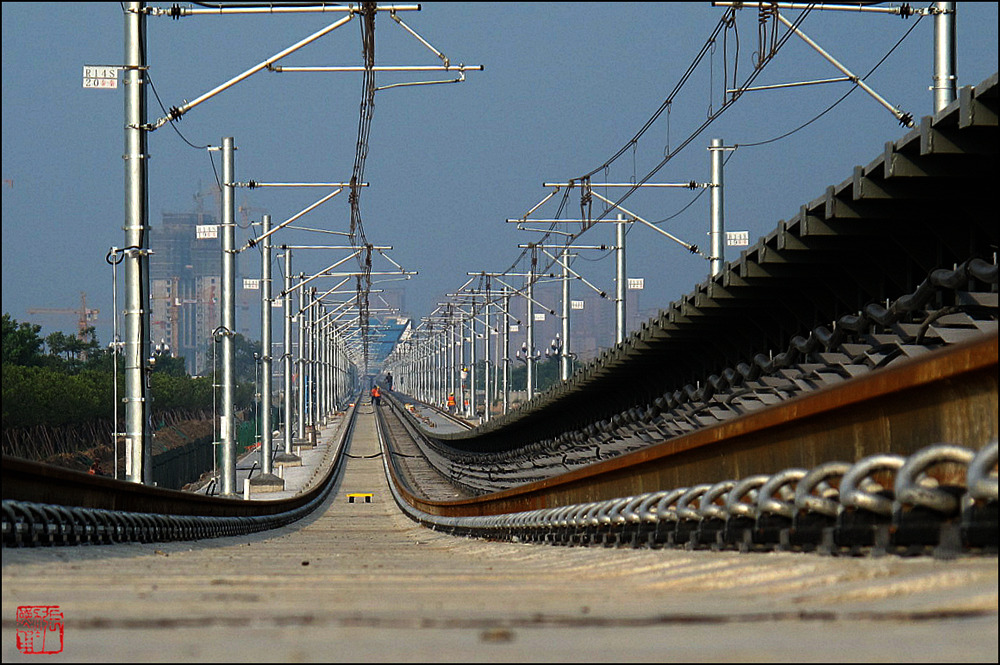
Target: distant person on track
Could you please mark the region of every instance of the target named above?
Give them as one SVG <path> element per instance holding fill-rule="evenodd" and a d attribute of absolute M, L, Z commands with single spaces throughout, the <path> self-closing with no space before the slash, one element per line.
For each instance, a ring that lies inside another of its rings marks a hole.
<path fill-rule="evenodd" d="M 454 393 L 449 393 L 447 400 L 447 406 L 449 413 L 455 413 L 456 407 L 456 401 Z"/>
<path fill-rule="evenodd" d="M 380 406 L 381 392 L 377 384 L 372 386 L 371 393 L 371 401 L 374 407 Z"/>
<path fill-rule="evenodd" d="M 390 371 L 386 375 L 385 379 L 386 387 L 388 391 L 393 391 L 393 377 Z"/>

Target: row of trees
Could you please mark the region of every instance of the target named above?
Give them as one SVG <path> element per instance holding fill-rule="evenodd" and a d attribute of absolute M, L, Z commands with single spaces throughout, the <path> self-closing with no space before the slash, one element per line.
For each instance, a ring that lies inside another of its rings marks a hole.
<path fill-rule="evenodd" d="M 2 419 L 4 429 L 45 425 L 60 426 L 111 418 L 115 392 L 115 363 L 117 358 L 117 390 L 119 401 L 124 395 L 124 364 L 121 356 L 101 347 L 92 328 L 82 338 L 54 332 L 43 339 L 40 325 L 16 321 L 6 312 L 2 316 Z M 160 355 L 155 358 L 150 377 L 153 413 L 173 410 L 204 411 L 213 409 L 213 377 L 191 377 L 186 373 L 183 359 Z M 236 408 L 241 409 L 252 405 L 255 392 L 254 344 L 237 335 L 237 349 L 244 349 L 237 355 L 245 360 L 236 367 L 243 370 L 237 377 Z"/>
<path fill-rule="evenodd" d="M 558 358 L 546 358 L 535 364 L 536 376 L 536 390 L 544 391 L 560 382 L 560 364 Z M 521 362 L 512 364 L 510 372 L 510 390 L 525 391 L 527 384 L 527 369 L 525 363 Z M 478 390 L 484 390 L 485 372 L 485 362 L 477 359 L 476 370 L 476 386 Z M 571 366 L 571 374 L 583 364 L 573 358 Z"/>

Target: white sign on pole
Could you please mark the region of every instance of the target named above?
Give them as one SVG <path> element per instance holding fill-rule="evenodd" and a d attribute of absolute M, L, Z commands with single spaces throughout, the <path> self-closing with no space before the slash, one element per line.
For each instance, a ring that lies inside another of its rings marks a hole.
<path fill-rule="evenodd" d="M 627 290 L 644 290 L 644 278 L 627 278 Z"/>
<path fill-rule="evenodd" d="M 545 321 L 546 317 L 545 313 L 537 312 L 535 313 L 534 314 L 534 321 Z"/>
<path fill-rule="evenodd" d="M 731 232 L 726 232 L 726 236 L 727 246 L 749 246 L 749 231 L 733 231 Z"/>
<path fill-rule="evenodd" d="M 272 308 L 280 308 L 284 305 L 282 305 L 282 300 L 280 299 L 272 299 L 271 304 Z"/>
<path fill-rule="evenodd" d="M 571 300 L 570 306 L 572 310 L 584 310 L 585 301 L 581 300 Z"/>
<path fill-rule="evenodd" d="M 119 68 L 114 66 L 103 66 L 85 65 L 83 68 L 83 87 L 93 89 L 116 89 L 118 85 L 118 72 Z"/>
<path fill-rule="evenodd" d="M 243 290 L 259 290 L 260 286 L 260 279 L 243 278 Z"/>
<path fill-rule="evenodd" d="M 218 225 L 196 225 L 196 239 L 213 239 L 218 237 Z"/>
<path fill-rule="evenodd" d="M 519 325 L 517 324 L 511 324 L 509 327 L 509 332 L 514 333 L 518 332 L 519 330 Z"/>

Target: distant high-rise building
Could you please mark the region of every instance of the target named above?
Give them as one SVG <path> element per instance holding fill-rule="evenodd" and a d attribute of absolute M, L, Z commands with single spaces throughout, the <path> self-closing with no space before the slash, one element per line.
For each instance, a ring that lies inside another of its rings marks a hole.
<path fill-rule="evenodd" d="M 152 252 L 149 263 L 151 298 L 151 340 L 154 345 L 168 343 L 172 356 L 184 356 L 187 370 L 193 374 L 203 374 L 211 371 L 212 364 L 210 340 L 221 319 L 221 240 L 210 233 L 198 234 L 198 227 L 209 227 L 217 224 L 215 215 L 203 212 L 188 213 L 163 213 L 161 227 L 151 226 L 149 244 Z M 237 264 L 237 291 L 242 294 L 240 272 Z M 249 310 L 249 306 L 244 304 L 240 309 Z"/>

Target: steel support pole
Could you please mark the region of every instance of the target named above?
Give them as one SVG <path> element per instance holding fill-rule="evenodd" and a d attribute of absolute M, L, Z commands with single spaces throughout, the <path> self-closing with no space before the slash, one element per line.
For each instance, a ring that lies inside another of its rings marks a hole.
<path fill-rule="evenodd" d="M 326 331 L 326 322 L 322 321 L 323 311 L 323 306 L 319 298 L 316 298 L 314 305 L 316 326 L 315 337 L 316 408 L 314 414 L 314 424 L 318 436 L 325 412 L 324 396 L 325 366 L 325 355 L 324 351 Z"/>
<path fill-rule="evenodd" d="M 326 379 L 325 400 L 326 408 L 323 422 L 327 425 L 337 409 L 336 390 L 335 384 L 336 370 L 336 343 L 335 324 L 331 321 L 327 329 L 326 350 Z"/>
<path fill-rule="evenodd" d="M 724 214 L 723 177 L 723 139 L 716 138 L 711 140 L 711 145 L 709 149 L 711 158 L 710 226 L 710 274 L 714 276 L 721 273 L 725 262 L 724 249 Z"/>
<path fill-rule="evenodd" d="M 507 413 L 509 409 L 510 374 L 510 295 L 505 295 L 503 300 L 502 327 L 502 407 L 503 415 Z"/>
<path fill-rule="evenodd" d="M 271 246 L 270 237 L 265 237 L 262 243 L 261 294 L 261 347 L 262 355 L 261 359 L 262 371 L 261 402 L 262 407 L 261 418 L 261 467 L 264 474 L 272 474 L 272 443 L 271 399 L 272 391 L 272 328 L 271 275 Z M 262 231 L 265 235 L 270 230 L 270 215 L 264 214 L 262 218 Z"/>
<path fill-rule="evenodd" d="M 418 352 L 422 353 L 423 362 L 415 368 L 421 391 L 419 398 L 425 401 L 435 404 L 439 403 L 438 362 L 438 355 L 433 343 L 433 337 L 429 336 L 424 342 L 415 342 L 416 349 L 424 349 Z M 411 388 L 411 394 L 417 394 L 412 392 L 415 388 Z"/>
<path fill-rule="evenodd" d="M 320 329 L 318 341 L 319 357 L 319 380 L 318 384 L 319 394 L 319 424 L 325 425 L 326 421 L 326 417 L 329 412 L 327 404 L 328 400 L 328 390 L 329 346 L 329 329 L 332 323 L 324 323 Z M 322 318 L 325 309 L 321 302 L 317 302 L 317 313 Z"/>
<path fill-rule="evenodd" d="M 468 417 L 476 418 L 476 376 L 477 348 L 476 337 L 475 314 L 475 306 L 473 303 L 472 308 L 472 313 L 469 319 L 470 349 L 470 359 L 468 367 L 469 385 L 469 412 Z"/>
<path fill-rule="evenodd" d="M 327 328 L 326 343 L 325 406 L 326 404 L 324 422 L 327 423 L 332 415 L 336 410 L 335 374 L 336 350 L 335 325 L 331 321 Z"/>
<path fill-rule="evenodd" d="M 312 367 L 310 377 L 312 406 L 311 411 L 311 422 L 314 432 L 319 436 L 321 409 L 320 405 L 321 395 L 321 379 L 322 373 L 321 366 L 321 337 L 320 304 L 317 295 L 317 289 L 313 288 L 311 300 L 311 337 L 310 350 Z"/>
<path fill-rule="evenodd" d="M 303 296 L 306 300 L 305 312 L 306 334 L 305 364 L 307 371 L 304 378 L 306 382 L 307 416 L 307 425 L 312 432 L 317 432 L 317 413 L 316 402 L 318 394 L 317 389 L 317 350 L 318 318 L 316 310 L 316 290 L 313 286 Z"/>
<path fill-rule="evenodd" d="M 313 419 L 314 426 L 318 437 L 325 407 L 324 402 L 324 352 L 325 322 L 321 321 L 323 311 L 318 297 L 314 301 L 314 334 L 315 338 L 314 345 L 315 405 Z"/>
<path fill-rule="evenodd" d="M 625 237 L 626 222 L 623 214 L 619 213 L 615 224 L 616 238 L 615 248 L 616 264 L 616 294 L 615 298 L 616 312 L 616 329 L 615 344 L 621 343 L 625 339 L 626 319 L 626 276 Z"/>
<path fill-rule="evenodd" d="M 409 341 L 403 343 L 407 351 L 401 353 L 396 378 L 396 382 L 400 389 L 405 386 L 409 394 L 424 401 L 431 401 L 426 399 L 423 381 L 424 357 L 419 345 Z"/>
<path fill-rule="evenodd" d="M 323 342 L 323 399 L 322 403 L 323 409 L 322 413 L 323 421 L 323 425 L 327 424 L 330 416 L 334 410 L 332 397 L 333 391 L 332 379 L 333 375 L 333 347 L 334 343 L 333 330 L 334 323 L 331 321 L 326 324 L 324 329 Z M 325 307 L 321 306 L 321 312 L 325 312 Z"/>
<path fill-rule="evenodd" d="M 335 325 L 334 333 L 337 340 L 336 354 L 337 362 L 335 382 L 337 382 L 337 392 L 336 396 L 338 406 L 345 403 L 351 397 L 348 382 L 348 372 L 349 362 L 346 344 Z"/>
<path fill-rule="evenodd" d="M 311 423 L 311 388 L 312 378 L 311 355 L 311 302 L 309 289 L 299 288 L 299 330 L 300 340 L 299 363 L 299 374 L 301 390 L 301 408 L 300 417 L 303 424 L 303 438 L 307 438 Z"/>
<path fill-rule="evenodd" d="M 455 324 L 452 320 L 449 332 L 450 339 L 449 352 L 449 393 L 455 397 L 456 401 L 456 414 L 460 407 L 458 400 L 456 382 L 456 352 L 457 354 Z M 449 311 L 449 318 L 451 318 L 451 314 Z"/>
<path fill-rule="evenodd" d="M 501 301 L 498 301 L 494 306 L 494 330 L 495 338 L 493 352 L 493 390 L 491 398 L 491 403 L 495 404 L 502 403 L 501 396 L 501 382 L 504 350 L 501 326 L 506 325 L 506 318 L 503 312 Z"/>
<path fill-rule="evenodd" d="M 468 398 L 465 393 L 466 383 L 469 379 L 469 366 L 466 362 L 465 347 L 465 312 L 460 309 L 458 319 L 458 385 L 461 392 L 458 403 L 458 411 L 468 417 L 469 415 L 469 409 Z"/>
<path fill-rule="evenodd" d="M 235 243 L 234 164 L 234 137 L 224 137 L 222 159 L 222 208 L 221 212 L 222 278 L 221 309 L 222 345 L 222 393 L 220 421 L 220 435 L 222 450 L 222 459 L 220 483 L 222 495 L 236 494 L 236 473 L 234 381 L 235 287 Z"/>
<path fill-rule="evenodd" d="M 934 15 L 934 74 L 933 81 L 934 103 L 934 112 L 938 113 L 957 98 L 956 18 L 956 2 L 937 2 L 933 5 L 936 11 Z"/>
<path fill-rule="evenodd" d="M 434 337 L 435 374 L 434 381 L 434 388 L 436 392 L 436 403 L 444 406 L 447 395 L 446 382 L 446 358 L 444 355 L 444 335 L 442 331 L 438 331 Z"/>
<path fill-rule="evenodd" d="M 341 395 L 338 384 L 340 360 L 341 352 L 337 335 L 336 324 L 331 322 L 331 376 L 330 374 L 331 387 L 330 402 L 331 412 L 337 411 L 341 402 Z"/>
<path fill-rule="evenodd" d="M 318 424 L 325 425 L 326 421 L 326 417 L 329 412 L 328 403 L 328 380 L 329 358 L 329 328 L 331 324 L 324 324 L 318 333 L 319 374 L 318 389 L 319 393 L 318 398 L 319 409 L 318 414 L 319 419 Z M 317 312 L 321 317 L 323 314 L 323 307 L 321 303 L 317 303 Z"/>
<path fill-rule="evenodd" d="M 570 308 L 569 253 L 567 249 L 562 252 L 562 320 L 561 324 L 562 334 L 562 345 L 559 351 L 560 355 L 560 377 L 562 381 L 566 381 L 570 378 L 571 368 L 570 321 L 571 306 Z"/>
<path fill-rule="evenodd" d="M 492 404 L 491 393 L 491 381 L 492 377 L 491 366 L 491 340 L 490 309 L 489 294 L 487 290 L 486 303 L 484 307 L 484 348 L 483 352 L 484 364 L 484 422 L 490 421 L 490 413 Z"/>
<path fill-rule="evenodd" d="M 144 2 L 130 2 L 125 13 L 124 50 L 126 91 L 124 104 L 125 126 L 124 142 L 125 180 L 124 186 L 125 278 L 126 301 L 125 306 L 125 377 L 126 477 L 131 482 L 152 484 L 152 450 L 147 363 L 150 356 L 149 321 L 148 236 L 148 180 L 145 77 L 146 65 L 146 7 Z"/>
<path fill-rule="evenodd" d="M 284 301 L 283 370 L 284 396 L 284 421 L 283 425 L 284 455 L 292 455 L 293 402 L 292 329 L 292 298 L 291 294 L 292 282 L 292 251 L 286 248 L 285 252 Z"/>
<path fill-rule="evenodd" d="M 331 339 L 332 347 L 331 351 L 332 355 L 331 360 L 331 411 L 337 411 L 343 399 L 340 382 L 341 377 L 342 351 L 338 337 L 336 322 L 331 322 Z"/>
<path fill-rule="evenodd" d="M 331 407 L 332 411 L 337 411 L 345 400 L 346 395 L 341 389 L 339 382 L 341 378 L 341 366 L 343 362 L 344 351 L 341 345 L 336 324 L 332 322 L 331 329 L 332 351 L 331 382 Z"/>
<path fill-rule="evenodd" d="M 296 386 L 298 392 L 296 421 L 297 425 L 296 436 L 300 444 L 305 438 L 305 364 L 304 360 L 305 344 L 305 323 L 304 319 L 305 295 L 305 289 L 301 287 L 297 289 L 298 293 L 296 315 L 298 348 L 296 364 L 298 368 Z M 299 273 L 300 286 L 305 277 L 304 273 Z"/>
<path fill-rule="evenodd" d="M 527 337 L 525 353 L 526 357 L 526 382 L 527 400 L 531 400 L 534 396 L 535 380 L 535 367 L 534 352 L 535 348 L 534 327 L 534 299 L 533 295 L 534 285 L 534 276 L 535 262 L 533 249 L 531 265 L 527 279 L 526 290 L 527 294 L 526 305 L 526 322 Z"/>
<path fill-rule="evenodd" d="M 422 399 L 435 404 L 440 404 L 441 390 L 439 370 L 440 366 L 440 355 L 434 339 L 433 334 L 431 334 L 425 343 L 427 348 L 426 352 L 428 360 L 425 368 L 428 373 L 424 381 L 424 386 L 427 396 Z"/>

